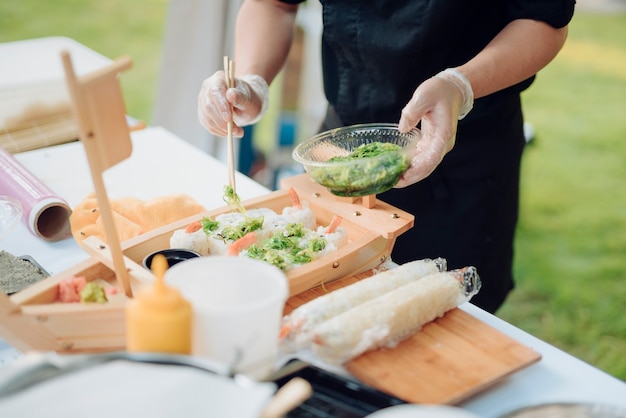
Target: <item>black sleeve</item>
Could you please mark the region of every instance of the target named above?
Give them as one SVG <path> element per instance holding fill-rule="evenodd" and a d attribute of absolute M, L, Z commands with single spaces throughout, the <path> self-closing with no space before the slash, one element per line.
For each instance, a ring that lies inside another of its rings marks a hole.
<path fill-rule="evenodd" d="M 556 28 L 560 28 L 566 26 L 572 18 L 574 12 L 575 0 L 511 0 L 509 3 L 510 20 L 521 19 L 530 19 L 543 21 Z"/>

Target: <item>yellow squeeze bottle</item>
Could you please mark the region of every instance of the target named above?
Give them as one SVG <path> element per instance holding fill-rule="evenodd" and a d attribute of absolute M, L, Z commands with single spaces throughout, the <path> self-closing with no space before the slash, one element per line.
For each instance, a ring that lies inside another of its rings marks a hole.
<path fill-rule="evenodd" d="M 128 303 L 125 311 L 126 317 L 126 347 L 128 352 L 152 352 L 186 354 L 191 354 L 192 326 L 192 311 L 190 303 L 184 299 L 178 290 L 166 285 L 163 277 L 168 267 L 166 258 L 162 254 L 158 254 L 152 259 L 151 268 L 157 278 L 153 287 L 144 289 Z"/>

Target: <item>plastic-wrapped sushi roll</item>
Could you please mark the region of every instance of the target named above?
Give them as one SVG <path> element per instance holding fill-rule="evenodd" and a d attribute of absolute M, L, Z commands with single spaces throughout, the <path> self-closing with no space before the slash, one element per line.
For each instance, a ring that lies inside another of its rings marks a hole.
<path fill-rule="evenodd" d="M 357 306 L 406 284 L 432 274 L 445 271 L 447 267 L 446 259 L 438 258 L 433 260 L 427 259 L 413 261 L 379 273 L 367 278 L 319 297 L 302 305 L 283 318 L 280 337 L 280 349 L 285 352 L 291 352 L 308 347 L 312 339 L 312 333 L 317 325 Z"/>
<path fill-rule="evenodd" d="M 426 324 L 442 316 L 448 311 L 471 299 L 479 291 L 481 284 L 480 279 L 474 267 L 467 267 L 463 269 L 432 274 L 415 281 L 410 282 L 350 309 L 318 325 L 312 332 L 312 351 L 326 362 L 338 364 L 343 363 L 367 351 L 382 347 L 392 347 L 421 329 Z"/>

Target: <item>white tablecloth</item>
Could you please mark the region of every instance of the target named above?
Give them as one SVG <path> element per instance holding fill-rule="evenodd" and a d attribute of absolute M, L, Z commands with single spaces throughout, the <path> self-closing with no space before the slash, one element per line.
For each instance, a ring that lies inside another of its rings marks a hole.
<path fill-rule="evenodd" d="M 579 402 L 600 403 L 626 407 L 626 384 L 470 304 L 464 304 L 461 309 L 541 353 L 542 361 L 512 375 L 503 381 L 477 395 L 460 406 L 483 417 L 498 417 L 507 412 L 523 406 L 553 402 Z M 130 196 L 146 199 L 174 193 L 188 193 L 208 209 L 222 206 L 223 187 L 228 179 L 226 168 L 222 163 L 161 128 L 156 127 L 132 133 L 133 153 L 129 159 L 108 170 L 105 174 L 105 184 L 111 198 Z M 16 158 L 73 207 L 92 191 L 92 184 L 82 146 L 79 142 L 17 154 Z M 0 248 L 16 255 L 30 255 L 51 273 L 56 273 L 87 258 L 87 254 L 71 239 L 54 243 L 45 242 L 31 235 L 21 223 L 0 244 Z M 243 200 L 268 193 L 266 189 L 243 175 L 237 175 L 237 191 Z"/>

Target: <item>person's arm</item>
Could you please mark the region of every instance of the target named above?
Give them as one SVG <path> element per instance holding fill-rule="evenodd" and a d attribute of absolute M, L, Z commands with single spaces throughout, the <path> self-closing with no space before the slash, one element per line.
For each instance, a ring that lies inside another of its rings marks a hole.
<path fill-rule="evenodd" d="M 262 76 L 270 85 L 285 63 L 292 42 L 298 5 L 291 5 L 274 0 L 245 0 L 238 14 L 235 35 L 235 75 L 256 74 Z"/>
<path fill-rule="evenodd" d="M 227 123 L 233 117 L 233 135 L 237 137 L 243 136 L 242 126 L 250 125 L 258 121 L 267 108 L 269 97 L 269 85 L 284 65 L 291 45 L 298 6 L 286 4 L 275 0 L 245 0 L 238 12 L 235 31 L 235 54 L 234 58 L 235 80 L 234 88 L 227 89 L 223 70 L 219 70 L 203 82 L 198 98 L 198 117 L 201 124 L 213 134 L 223 136 L 227 134 Z"/>
<path fill-rule="evenodd" d="M 564 44 L 567 36 L 568 26 L 558 29 L 540 21 L 521 19 L 510 22 L 478 55 L 465 64 L 456 68 L 470 81 L 475 99 L 479 98 L 511 86 L 528 78 L 535 74 L 553 60 Z"/>
<path fill-rule="evenodd" d="M 417 144 L 413 152 L 411 165 L 400 180 L 396 187 L 405 187 L 426 178 L 438 165 L 455 144 L 458 119 L 471 110 L 474 98 L 480 98 L 516 84 L 530 77 L 546 66 L 557 54 L 563 45 L 567 35 L 567 26 L 557 29 L 543 22 L 533 20 L 519 19 L 511 22 L 479 53 L 466 63 L 454 69 L 446 70 L 423 82 L 415 91 L 411 99 L 404 108 L 399 123 L 399 129 L 405 133 L 421 121 L 422 139 Z"/>

